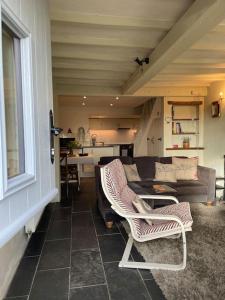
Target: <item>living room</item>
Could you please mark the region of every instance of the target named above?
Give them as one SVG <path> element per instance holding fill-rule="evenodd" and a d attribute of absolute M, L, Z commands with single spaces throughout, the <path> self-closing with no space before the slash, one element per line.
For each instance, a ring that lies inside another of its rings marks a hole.
<path fill-rule="evenodd" d="M 54 0 L 44 1 L 0 0 L 4 24 L 11 28 L 6 33 L 16 30 L 13 21 L 22 23 L 20 37 L 31 37 L 31 44 L 34 74 L 30 86 L 34 85 L 33 118 L 34 126 L 25 126 L 26 132 L 33 129 L 34 149 L 34 164 L 33 181 L 7 193 L 0 186 L 0 229 L 0 299 L 90 299 L 94 300 L 135 299 L 163 300 L 182 299 L 224 299 L 224 213 L 224 156 L 225 84 L 224 67 L 225 52 L 224 36 L 225 4 L 223 0 L 173 0 L 113 1 L 106 4 L 103 0 L 71 1 Z M 126 187 L 123 204 L 132 199 L 126 215 L 107 187 Z M 143 195 L 144 219 L 136 224 L 130 220 L 138 216 L 138 209 L 135 205 L 136 195 Z M 60 134 L 54 140 L 55 146 L 49 152 L 49 110 L 53 110 L 54 118 L 51 129 L 51 145 L 54 133 Z M 60 157 L 60 139 L 72 138 L 70 146 Z M 191 170 L 185 178 L 178 171 L 180 164 Z M 168 167 L 171 172 L 163 178 L 158 175 Z M 222 179 L 217 183 L 222 186 L 216 190 L 216 177 Z M 26 141 L 25 146 L 33 144 L 31 138 Z M 7 162 L 2 165 L 7 175 Z M 60 164 L 60 159 L 65 159 L 66 163 Z M 167 222 L 172 214 L 173 222 Z M 125 178 L 124 168 L 128 170 Z"/>

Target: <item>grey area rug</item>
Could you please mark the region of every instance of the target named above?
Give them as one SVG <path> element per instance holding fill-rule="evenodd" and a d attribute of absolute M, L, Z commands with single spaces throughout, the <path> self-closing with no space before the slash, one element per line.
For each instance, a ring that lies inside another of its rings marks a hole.
<path fill-rule="evenodd" d="M 175 271 L 153 270 L 151 271 L 155 280 L 168 300 L 225 300 L 225 205 L 210 207 L 197 203 L 191 205 L 191 211 L 194 222 L 192 228 L 192 232 L 187 232 L 187 265 L 185 270 L 179 271 Z M 177 263 L 181 262 L 182 252 L 182 246 L 181 239 L 174 240 L 170 239 L 159 239 L 148 242 L 142 243 L 135 242 L 136 248 L 146 261 L 165 263 Z M 130 231 L 128 223 L 124 220 L 123 224 L 127 232 Z"/>

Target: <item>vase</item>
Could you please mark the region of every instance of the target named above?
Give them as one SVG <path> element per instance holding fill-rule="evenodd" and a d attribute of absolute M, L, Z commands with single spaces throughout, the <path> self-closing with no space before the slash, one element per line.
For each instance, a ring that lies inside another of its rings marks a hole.
<path fill-rule="evenodd" d="M 73 149 L 73 155 L 75 156 L 79 156 L 79 149 Z"/>
<path fill-rule="evenodd" d="M 187 149 L 187 148 L 191 147 L 190 146 L 189 142 L 183 142 L 183 148 Z"/>

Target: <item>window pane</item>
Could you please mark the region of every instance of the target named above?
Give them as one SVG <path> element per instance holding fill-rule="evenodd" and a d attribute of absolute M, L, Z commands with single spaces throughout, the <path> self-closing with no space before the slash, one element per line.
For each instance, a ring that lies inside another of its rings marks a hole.
<path fill-rule="evenodd" d="M 20 50 L 20 41 L 3 23 L 2 36 L 3 62 L 4 92 L 5 107 L 6 129 L 7 157 L 8 178 L 16 176 L 25 172 L 24 141 L 23 118 L 22 90 L 21 75 L 21 68 L 20 61 L 21 63 Z"/>

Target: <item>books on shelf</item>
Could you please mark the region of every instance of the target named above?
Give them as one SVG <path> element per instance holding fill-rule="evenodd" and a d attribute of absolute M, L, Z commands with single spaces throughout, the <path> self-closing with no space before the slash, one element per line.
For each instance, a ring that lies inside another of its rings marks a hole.
<path fill-rule="evenodd" d="M 174 133 L 178 134 L 182 133 L 181 125 L 180 122 L 176 122 L 175 131 Z"/>

